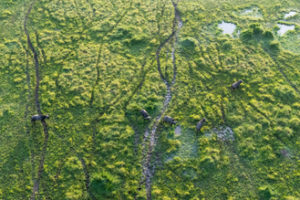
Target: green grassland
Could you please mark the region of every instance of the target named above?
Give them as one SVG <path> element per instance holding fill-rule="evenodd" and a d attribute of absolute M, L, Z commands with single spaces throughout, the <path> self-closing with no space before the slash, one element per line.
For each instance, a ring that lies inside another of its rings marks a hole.
<path fill-rule="evenodd" d="M 0 0 L 0 199 L 10 200 L 33 199 L 73 200 L 93 199 L 147 199 L 145 185 L 142 180 L 143 162 L 148 144 L 144 133 L 153 126 L 155 119 L 161 112 L 167 89 L 159 74 L 156 56 L 157 49 L 174 31 L 175 11 L 171 0 L 12 0 Z M 174 38 L 163 46 L 160 53 L 160 61 L 162 73 L 167 81 L 171 82 L 173 76 L 172 49 L 175 53 L 177 70 L 176 80 L 171 89 L 172 98 L 164 114 L 174 117 L 178 124 L 174 126 L 158 122 L 155 147 L 151 159 L 151 189 L 152 199 L 161 200 L 273 199 L 300 200 L 300 2 L 296 0 L 180 0 L 177 6 L 183 25 Z M 50 115 L 46 125 L 39 122 L 31 123 L 30 117 L 38 112 L 35 99 L 37 80 L 39 84 L 38 95 L 42 113 Z M 238 27 L 232 36 L 223 34 L 217 24 L 223 21 L 233 23 Z M 39 63 L 39 80 L 36 75 L 34 54 L 29 46 L 23 23 L 28 13 L 27 29 Z M 277 35 L 278 23 L 295 25 L 295 29 L 282 36 Z M 205 116 L 208 121 L 197 134 L 196 123 Z M 240 79 L 244 81 L 238 90 L 231 90 L 229 85 Z M 139 109 L 146 109 L 152 117 L 150 121 L 144 120 Z M 225 126 L 233 132 L 222 139 L 220 135 Z M 297 15 L 287 19 L 282 16 L 292 10 L 297 11 Z M 243 10 L 254 8 L 255 13 L 245 14 Z M 37 193 L 33 193 L 35 184 L 40 185 Z M 181 127 L 180 133 L 174 133 L 177 125 Z"/>

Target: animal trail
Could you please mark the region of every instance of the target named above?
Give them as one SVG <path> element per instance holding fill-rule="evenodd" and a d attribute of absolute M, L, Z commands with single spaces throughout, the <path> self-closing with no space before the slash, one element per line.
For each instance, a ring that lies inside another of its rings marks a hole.
<path fill-rule="evenodd" d="M 142 163 L 142 179 L 141 183 L 145 183 L 147 200 L 152 200 L 151 193 L 152 184 L 151 180 L 153 176 L 155 167 L 151 165 L 152 155 L 155 149 L 156 143 L 157 134 L 157 130 L 158 126 L 162 119 L 162 117 L 167 109 L 170 102 L 172 98 L 172 87 L 175 83 L 177 74 L 176 58 L 175 51 L 175 46 L 177 42 L 177 35 L 183 25 L 180 14 L 179 10 L 177 8 L 177 3 L 172 2 L 173 6 L 175 15 L 172 30 L 172 32 L 167 39 L 162 42 L 159 46 L 156 52 L 157 69 L 160 75 L 161 79 L 165 84 L 167 88 L 167 92 L 164 99 L 163 106 L 158 116 L 156 117 L 151 129 L 150 130 L 150 134 L 148 128 L 145 132 L 144 136 L 144 145 L 143 143 L 145 155 Z M 172 80 L 170 83 L 163 74 L 161 69 L 160 56 L 161 51 L 164 46 L 174 38 L 174 42 L 172 46 L 172 53 L 173 75 Z M 167 118 L 169 123 L 173 124 L 176 122 L 172 118 Z M 177 29 L 176 27 L 177 24 Z"/>
<path fill-rule="evenodd" d="M 28 47 L 29 47 L 33 54 L 35 67 L 36 82 L 35 91 L 35 102 L 38 115 L 34 115 L 31 119 L 32 121 L 41 120 L 42 126 L 43 126 L 44 136 L 44 142 L 41 154 L 41 158 L 39 164 L 37 176 L 34 181 L 33 191 L 30 200 L 34 200 L 39 197 L 37 197 L 39 193 L 40 181 L 44 172 L 44 167 L 45 157 L 47 150 L 49 134 L 48 131 L 48 126 L 45 120 L 43 120 L 47 118 L 50 116 L 44 115 L 42 113 L 41 108 L 39 100 L 39 92 L 40 78 L 39 67 L 40 67 L 38 58 L 38 54 L 32 43 L 29 32 L 28 33 L 27 25 L 29 14 L 31 13 L 33 5 L 35 4 L 36 0 L 34 0 L 30 5 L 25 16 L 24 23 L 24 31 L 26 35 Z"/>

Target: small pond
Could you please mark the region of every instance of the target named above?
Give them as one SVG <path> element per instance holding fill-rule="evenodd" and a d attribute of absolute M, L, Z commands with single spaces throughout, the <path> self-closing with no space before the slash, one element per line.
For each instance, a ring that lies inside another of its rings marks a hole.
<path fill-rule="evenodd" d="M 295 25 L 291 25 L 281 24 L 277 24 L 279 28 L 278 33 L 280 36 L 281 36 L 287 32 L 291 30 L 294 30 L 295 29 Z"/>
<path fill-rule="evenodd" d="M 249 8 L 242 10 L 240 14 L 243 16 L 247 16 L 252 17 L 261 18 L 262 16 L 262 15 L 259 8 L 257 7 L 251 7 L 253 8 Z"/>
<path fill-rule="evenodd" d="M 253 12 L 253 9 L 244 9 L 246 10 L 242 11 L 243 12 L 241 13 L 246 15 Z"/>
<path fill-rule="evenodd" d="M 298 13 L 294 11 L 290 11 L 290 12 L 285 14 L 284 17 L 284 19 L 287 19 L 296 15 Z"/>
<path fill-rule="evenodd" d="M 232 35 L 236 28 L 236 25 L 235 24 L 222 21 L 222 23 L 218 24 L 218 28 L 222 29 L 223 30 L 223 34 L 227 34 Z"/>

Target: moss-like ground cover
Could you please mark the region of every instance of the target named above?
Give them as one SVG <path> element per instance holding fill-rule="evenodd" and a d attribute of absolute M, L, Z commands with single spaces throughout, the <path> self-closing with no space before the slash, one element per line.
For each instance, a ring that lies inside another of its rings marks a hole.
<path fill-rule="evenodd" d="M 167 90 L 158 70 L 156 52 L 162 42 L 172 35 L 176 21 L 174 6 L 170 0 L 151 1 L 147 0 L 38 0 L 0 0 L 0 199 L 146 199 L 146 191 L 142 173 L 143 161 L 147 152 L 147 137 L 146 130 L 152 127 L 156 118 L 161 112 Z M 157 126 L 155 147 L 148 167 L 152 170 L 150 179 L 152 199 L 174 200 L 193 199 L 300 199 L 300 48 L 300 13 L 287 19 L 283 16 L 291 10 L 299 12 L 300 2 L 296 0 L 283 1 L 279 0 L 180 0 L 177 4 L 183 26 L 162 48 L 159 57 L 163 76 L 170 83 L 173 77 L 174 55 L 177 69 L 176 80 L 171 89 L 172 98 L 163 114 L 171 116 L 177 121 L 176 127 L 162 122 Z M 38 94 L 42 113 L 50 115 L 46 125 L 39 122 L 32 123 L 29 118 L 37 113 L 36 94 Z M 223 21 L 235 24 L 237 30 L 231 35 L 224 35 L 217 25 Z M 215 131 L 221 127 L 226 127 L 233 131 L 233 139 L 222 139 Z M 295 29 L 282 36 L 278 35 L 278 23 L 294 25 Z M 25 29 L 27 29 L 39 63 L 39 80 L 36 73 L 34 53 L 30 47 Z M 207 121 L 200 132 L 196 132 L 196 123 L 205 117 Z M 240 79 L 244 80 L 239 89 L 231 90 L 230 85 Z M 139 109 L 146 109 L 152 120 L 144 120 Z M 181 127 L 180 135 L 174 132 L 177 125 Z M 27 15 L 27 25 L 23 27 Z M 40 87 L 36 92 L 37 81 Z M 249 8 L 254 11 L 245 13 Z"/>

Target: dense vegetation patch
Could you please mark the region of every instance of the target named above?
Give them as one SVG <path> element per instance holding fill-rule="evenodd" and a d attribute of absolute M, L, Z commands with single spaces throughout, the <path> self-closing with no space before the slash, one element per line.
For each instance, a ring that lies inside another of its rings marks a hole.
<path fill-rule="evenodd" d="M 15 0 L 1 0 L 0 5 L 0 199 L 146 199 L 146 192 L 142 169 L 149 130 L 165 106 L 164 101 L 168 93 L 172 94 L 172 98 L 163 114 L 175 118 L 176 126 L 158 120 L 156 135 L 156 142 L 150 162 L 152 199 L 299 199 L 300 155 L 300 64 L 299 50 L 300 32 L 300 14 L 284 19 L 284 15 L 289 11 L 300 7 L 299 1 L 259 0 L 252 1 L 244 0 L 225 1 L 207 0 L 172 1 L 166 0 L 155 1 L 135 0 L 72 0 L 68 1 L 52 0 L 27 1 Z M 222 21 L 236 23 L 236 30 L 232 36 L 222 34 L 217 25 Z M 38 113 L 36 93 L 42 114 L 49 114 L 49 120 L 31 122 L 31 116 Z M 294 25 L 296 29 L 279 36 L 277 23 Z M 175 67 L 176 65 L 176 79 L 169 92 L 167 85 L 161 78 L 171 84 Z M 239 80 L 244 80 L 239 89 L 231 90 L 230 85 Z M 196 131 L 196 124 L 205 117 L 206 121 L 200 131 Z M 145 109 L 151 118 L 146 120 L 141 114 L 140 109 Z M 157 52 L 159 47 L 161 72 L 158 71 Z M 35 52 L 30 48 L 25 26 Z M 34 194 L 34 185 L 39 185 L 38 192 Z M 183 27 L 175 31 L 179 21 Z M 36 59 L 39 71 L 37 76 Z"/>

